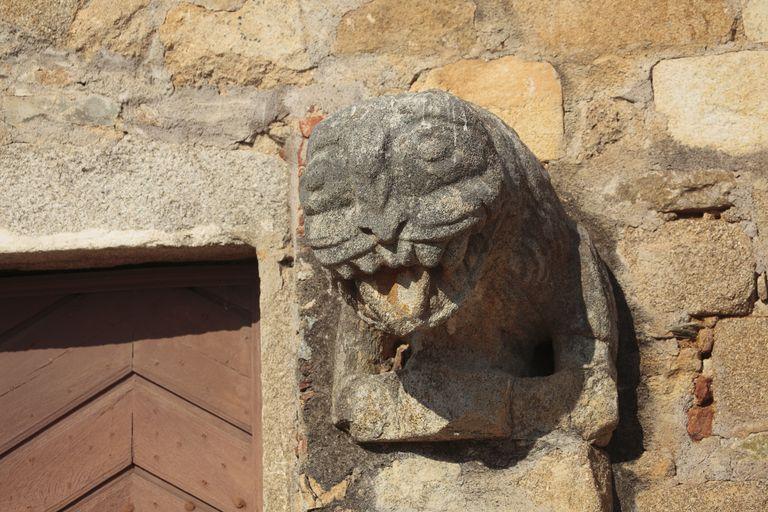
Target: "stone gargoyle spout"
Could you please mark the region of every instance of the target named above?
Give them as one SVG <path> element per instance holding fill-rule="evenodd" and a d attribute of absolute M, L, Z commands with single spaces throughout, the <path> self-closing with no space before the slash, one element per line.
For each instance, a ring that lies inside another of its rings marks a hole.
<path fill-rule="evenodd" d="M 336 113 L 316 126 L 308 146 L 308 164 L 300 179 L 300 196 L 305 216 L 305 239 L 346 300 L 340 314 L 334 359 L 333 421 L 359 442 L 433 441 L 504 438 L 531 439 L 557 429 L 578 434 L 592 443 L 606 444 L 617 421 L 615 366 L 617 335 L 615 303 L 607 273 L 586 232 L 566 215 L 541 165 L 513 131 L 494 115 L 447 93 L 432 91 L 376 98 Z"/>

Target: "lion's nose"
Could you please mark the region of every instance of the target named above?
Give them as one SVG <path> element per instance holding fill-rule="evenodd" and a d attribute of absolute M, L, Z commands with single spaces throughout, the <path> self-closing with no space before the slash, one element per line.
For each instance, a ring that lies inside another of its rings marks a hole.
<path fill-rule="evenodd" d="M 361 222 L 358 226 L 361 232 L 375 237 L 378 243 L 389 244 L 396 241 L 404 223 L 396 219 L 387 219 L 382 217 L 377 219 L 369 215 L 365 222 Z"/>

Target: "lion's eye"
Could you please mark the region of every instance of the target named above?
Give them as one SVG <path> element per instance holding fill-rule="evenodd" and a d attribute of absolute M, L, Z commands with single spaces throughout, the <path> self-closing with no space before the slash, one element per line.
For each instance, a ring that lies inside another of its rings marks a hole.
<path fill-rule="evenodd" d="M 305 170 L 301 178 L 303 187 L 309 192 L 315 192 L 320 191 L 323 187 L 324 181 L 323 177 L 321 173 L 317 172 L 315 168 L 306 169 Z"/>
<path fill-rule="evenodd" d="M 425 137 L 417 144 L 417 153 L 418 157 L 427 162 L 433 162 L 447 158 L 452 154 L 454 148 L 450 141 L 445 140 L 444 138 L 432 137 Z"/>
<path fill-rule="evenodd" d="M 345 162 L 341 158 L 334 162 L 322 157 L 313 158 L 301 177 L 300 198 L 307 214 L 312 214 L 348 206 L 351 202 L 351 195 L 347 177 L 344 171 Z"/>

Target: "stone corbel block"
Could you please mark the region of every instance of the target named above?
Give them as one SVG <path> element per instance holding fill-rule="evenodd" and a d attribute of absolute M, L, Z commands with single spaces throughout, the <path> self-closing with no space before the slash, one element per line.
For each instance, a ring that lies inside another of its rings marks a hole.
<path fill-rule="evenodd" d="M 541 165 L 513 131 L 494 115 L 445 92 L 429 92 L 382 97 L 347 108 L 317 125 L 309 142 L 307 167 L 301 178 L 300 197 L 304 211 L 306 240 L 346 301 L 340 315 L 335 345 L 332 420 L 361 443 L 511 438 L 532 440 L 555 430 L 574 433 L 599 446 L 607 442 L 617 422 L 615 360 L 617 340 L 616 311 L 608 275 L 586 232 L 566 215 Z"/>

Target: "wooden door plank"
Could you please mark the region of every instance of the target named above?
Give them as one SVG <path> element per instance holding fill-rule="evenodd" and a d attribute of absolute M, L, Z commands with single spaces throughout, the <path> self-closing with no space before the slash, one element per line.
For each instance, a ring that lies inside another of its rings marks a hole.
<path fill-rule="evenodd" d="M 132 495 L 136 512 L 173 512 L 177 511 L 181 512 L 192 510 L 196 512 L 219 512 L 218 510 L 190 495 L 137 467 L 134 471 Z"/>
<path fill-rule="evenodd" d="M 221 417 L 247 431 L 251 431 L 251 379 L 238 373 L 230 367 L 208 357 L 195 343 L 194 338 L 187 340 L 143 340 L 135 344 L 134 355 L 134 370 L 139 374 L 167 388 L 175 393 Z M 222 344 L 228 343 L 232 337 L 229 333 L 221 333 L 219 339 Z"/>
<path fill-rule="evenodd" d="M 60 296 L 36 296 L 32 297 L 24 297 L 0 298 L 0 343 L 2 343 L 2 336 L 5 332 L 49 306 L 61 298 Z"/>
<path fill-rule="evenodd" d="M 104 485 L 73 505 L 66 508 L 61 512 L 126 512 L 130 510 L 132 512 L 139 512 L 132 509 L 132 471 L 128 470 L 113 480 Z"/>
<path fill-rule="evenodd" d="M 255 512 L 253 493 L 253 467 L 251 457 L 250 436 L 213 415 L 138 377 L 135 389 L 136 394 L 134 416 L 134 463 L 144 469 L 225 512 Z"/>
<path fill-rule="evenodd" d="M 97 393 L 130 373 L 132 348 L 129 343 L 109 343 L 119 322 L 119 312 L 115 311 L 94 321 L 93 316 L 98 314 L 91 300 L 79 298 L 68 303 L 36 323 L 11 337 L 0 349 L 0 411 L 12 411 L 12 414 L 5 414 L 0 421 L 0 453 L 36 432 Z"/>
<path fill-rule="evenodd" d="M 0 453 L 43 428 L 59 417 L 129 373 L 131 366 L 131 345 L 106 345 L 94 347 L 73 347 L 66 349 L 51 349 L 35 352 L 0 353 L 0 411 L 13 411 L 4 415 L 0 425 Z M 34 367 L 24 376 L 20 370 L 25 370 L 30 366 Z M 40 358 L 44 360 L 43 364 L 35 367 Z"/>
<path fill-rule="evenodd" d="M 141 319 L 137 327 L 135 340 L 171 340 L 184 344 L 211 359 L 231 368 L 243 376 L 250 377 L 250 319 L 223 308 L 189 289 L 173 289 L 145 292 L 131 307 L 136 309 L 135 316 Z"/>
<path fill-rule="evenodd" d="M 243 285 L 239 286 L 211 286 L 203 288 L 194 288 L 198 292 L 222 302 L 227 310 L 228 305 L 232 305 L 246 312 L 248 312 L 249 316 L 254 316 L 254 307 L 257 303 L 256 290 L 253 285 Z"/>
<path fill-rule="evenodd" d="M 226 310 L 223 306 L 188 289 L 154 291 L 141 302 L 146 312 L 134 346 L 134 370 L 140 374 L 247 431 L 251 430 L 251 363 L 250 358 L 252 333 L 250 315 L 243 315 L 243 311 Z"/>
<path fill-rule="evenodd" d="M 214 508 L 144 471 L 134 467 L 78 502 L 62 511 L 63 512 L 187 512 L 191 510 L 195 512 L 219 512 Z"/>
<path fill-rule="evenodd" d="M 131 450 L 132 382 L 126 382 L 90 403 L 0 459 L 0 509 L 4 512 L 45 512 L 57 510 L 130 465 L 131 461 Z"/>

